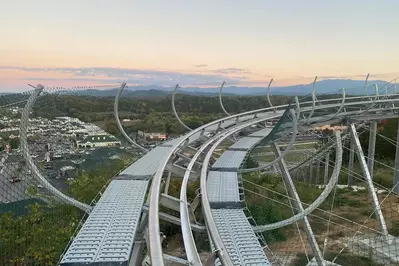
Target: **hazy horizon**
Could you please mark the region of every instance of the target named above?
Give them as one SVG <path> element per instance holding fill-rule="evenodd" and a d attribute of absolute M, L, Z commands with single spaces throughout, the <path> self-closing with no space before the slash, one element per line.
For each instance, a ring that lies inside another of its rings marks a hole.
<path fill-rule="evenodd" d="M 396 45 L 399 41 L 399 18 L 396 14 L 399 2 L 393 0 L 380 2 L 370 1 L 293 1 L 212 1 L 208 0 L 187 2 L 180 0 L 168 2 L 158 0 L 143 2 L 123 0 L 116 2 L 101 0 L 40 1 L 18 0 L 6 3 L 0 11 L 0 91 L 23 89 L 26 83 L 41 83 L 47 86 L 89 86 L 106 82 L 115 83 L 125 81 L 132 85 L 149 85 L 172 86 L 177 83 L 186 87 L 193 86 L 202 87 L 219 86 L 224 79 L 228 86 L 266 86 L 272 77 L 275 81 L 274 86 L 281 86 L 312 83 L 314 76 L 319 76 L 319 80 L 334 78 L 364 79 L 368 72 L 371 79 L 389 80 L 399 76 L 396 64 L 399 60 Z"/>

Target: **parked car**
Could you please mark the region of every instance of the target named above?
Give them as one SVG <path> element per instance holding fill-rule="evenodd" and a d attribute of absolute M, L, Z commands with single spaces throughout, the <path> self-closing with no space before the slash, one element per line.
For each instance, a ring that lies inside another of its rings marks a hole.
<path fill-rule="evenodd" d="M 12 183 L 16 183 L 21 181 L 21 178 L 19 178 L 15 176 L 14 177 L 13 176 L 11 180 L 10 178 L 10 182 Z"/>

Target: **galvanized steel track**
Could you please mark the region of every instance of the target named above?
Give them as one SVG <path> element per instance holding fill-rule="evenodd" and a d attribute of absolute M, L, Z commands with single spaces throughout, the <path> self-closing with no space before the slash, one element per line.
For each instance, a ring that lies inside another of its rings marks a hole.
<path fill-rule="evenodd" d="M 290 105 L 273 106 L 246 112 L 222 118 L 195 129 L 178 139 L 173 141 L 169 148 L 165 148 L 158 160 L 151 164 L 151 168 L 157 167 L 157 171 L 153 174 L 149 172 L 147 178 L 152 178 L 151 192 L 149 210 L 149 245 L 150 257 L 153 265 L 163 265 L 163 257 L 160 238 L 159 221 L 159 205 L 160 185 L 166 166 L 170 160 L 186 143 L 197 139 L 203 130 L 213 130 L 220 129 L 220 125 L 224 123 L 221 134 L 213 137 L 208 141 L 209 145 L 217 139 L 219 141 L 240 130 L 246 126 L 275 117 L 281 116 L 283 112 Z M 313 111 L 325 108 L 339 108 L 337 112 L 334 116 L 340 117 L 345 107 L 352 107 L 368 105 L 375 106 L 379 104 L 394 103 L 399 102 L 399 94 L 387 94 L 380 96 L 377 92 L 374 98 L 369 100 L 363 100 L 363 96 L 349 97 L 345 98 L 345 94 L 340 98 L 317 100 L 314 94 L 311 101 L 300 103 L 301 112 L 310 112 L 308 122 L 312 123 L 318 117 L 313 117 Z M 142 172 L 142 169 L 138 169 L 139 164 L 143 166 L 144 160 L 140 160 L 127 169 L 129 173 Z M 118 100 L 121 92 L 126 84 L 122 84 L 117 96 Z M 185 209 L 186 200 L 181 204 L 181 208 Z M 383 110 L 393 110 L 397 108 L 394 106 L 391 108 L 386 108 Z M 117 114 L 117 102 L 113 109 Z M 173 101 L 172 109 L 174 109 L 175 115 L 177 115 Z M 220 260 L 228 262 L 228 257 Z M 191 257 L 196 256 L 194 251 Z M 365 110 L 356 113 L 361 114 Z M 280 111 L 278 114 L 273 111 Z M 153 152 L 156 153 L 157 147 Z M 299 102 L 297 102 L 297 107 L 299 106 Z M 214 230 L 209 227 L 208 230 Z M 316 102 L 319 104 L 317 107 Z M 189 229 L 186 231 L 186 235 Z"/>
<path fill-rule="evenodd" d="M 317 200 L 303 212 L 296 215 L 297 216 L 292 217 L 286 221 L 283 221 L 280 223 L 273 224 L 272 227 L 277 228 L 286 224 L 290 224 L 301 219 L 312 211 L 320 205 L 324 198 L 328 196 L 332 189 L 337 179 L 340 168 L 340 163 L 337 163 L 336 167 L 335 167 L 329 184 Z M 225 136 L 220 138 L 219 135 L 210 140 L 203 146 L 204 148 L 214 141 L 219 138 L 208 153 L 203 165 L 203 173 L 207 171 L 206 160 L 209 154 L 209 159 L 212 152 L 212 148 L 216 148 L 220 143 L 223 139 L 227 138 L 229 134 L 224 134 Z M 341 143 L 340 136 L 336 136 L 337 140 L 337 159 L 341 158 L 342 154 L 342 148 Z M 332 116 L 335 117 L 342 110 L 345 102 L 345 94 L 343 90 L 343 96 L 339 105 L 338 104 L 339 110 Z M 203 189 L 207 187 L 201 183 L 202 198 L 207 198 L 206 191 L 205 193 Z M 312 105 L 311 114 L 316 109 L 320 109 L 314 106 L 314 101 L 312 101 Z M 210 224 L 212 228 L 212 223 L 208 219 L 207 226 L 208 224 L 208 230 L 213 231 L 209 226 Z M 231 130 L 234 132 L 240 130 L 240 127 L 235 127 L 235 130 Z M 257 228 L 257 230 L 261 231 L 266 229 L 263 227 Z M 208 204 L 203 202 L 206 210 Z M 358 105 L 362 103 L 353 103 L 352 105 Z M 212 234 L 210 234 L 212 238 L 217 240 L 217 237 L 212 237 Z M 376 98 L 374 98 L 373 105 L 375 104 Z M 201 174 L 201 181 L 203 180 L 203 176 Z M 252 123 L 259 123 L 259 121 L 256 121 Z M 193 243 L 191 238 L 189 241 Z M 391 101 L 398 101 L 395 99 Z M 184 202 L 181 206 L 184 206 Z M 268 227 L 266 230 L 270 230 Z M 223 263 L 224 259 L 221 259 Z M 195 156 L 195 161 L 197 158 Z M 186 184 L 184 182 L 184 187 Z M 219 245 L 219 247 L 223 247 Z"/>

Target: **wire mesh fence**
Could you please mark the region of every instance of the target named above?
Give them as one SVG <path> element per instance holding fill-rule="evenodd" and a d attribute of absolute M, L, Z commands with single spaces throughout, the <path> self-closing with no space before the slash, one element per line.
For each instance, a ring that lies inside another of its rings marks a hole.
<path fill-rule="evenodd" d="M 55 265 L 63 252 L 100 196 L 101 192 L 113 176 L 140 154 L 135 150 L 130 150 L 119 134 L 114 119 L 114 94 L 105 94 L 101 97 L 95 96 L 91 89 L 116 89 L 118 85 L 97 87 L 43 88 L 34 102 L 28 102 L 35 93 L 33 89 L 25 93 L 0 96 L 0 135 L 3 146 L 0 157 L 0 265 Z M 399 234 L 399 200 L 397 194 L 392 193 L 392 178 L 395 169 L 393 162 L 379 157 L 374 161 L 373 184 L 388 232 L 384 233 L 381 223 L 370 196 L 370 187 L 359 164 L 359 159 L 354 156 L 354 165 L 350 166 L 351 141 L 343 124 L 343 162 L 339 175 L 338 183 L 316 210 L 306 217 L 324 259 L 341 265 L 396 265 L 399 260 L 399 244 L 396 239 Z M 289 110 L 297 108 L 297 102 L 293 100 L 268 137 L 262 141 L 251 152 L 245 164 L 249 168 L 261 166 L 274 160 L 278 157 L 269 142 L 276 142 L 282 151 L 288 150 L 284 157 L 303 208 L 307 208 L 319 197 L 329 181 L 337 163 L 335 143 L 330 127 L 314 129 L 318 123 L 325 124 L 337 118 L 340 124 L 345 117 L 338 117 L 342 110 L 343 94 L 338 91 L 330 95 L 319 95 L 317 100 L 335 99 L 330 107 L 315 111 L 310 103 L 298 117 L 294 117 Z M 301 211 L 295 205 L 295 198 L 289 196 L 278 167 L 271 167 L 260 172 L 241 174 L 247 210 L 253 226 L 275 223 L 288 218 Z M 303 219 L 287 226 L 257 234 L 268 260 L 274 265 L 317 265 L 315 249 L 309 243 L 309 229 Z M 372 109 L 385 107 L 377 100 L 390 99 L 384 91 L 397 91 L 394 86 L 388 85 L 383 88 L 376 89 L 372 104 L 368 106 L 350 105 L 345 111 L 355 115 L 373 113 Z M 124 111 L 123 117 L 135 117 L 144 106 L 138 104 L 132 105 L 127 99 L 119 103 Z M 358 126 L 359 138 L 369 134 L 367 125 Z M 381 135 L 390 145 L 396 145 L 396 140 Z M 314 98 L 314 94 L 300 98 L 299 103 Z M 292 131 L 293 122 L 299 118 L 297 131 Z M 172 190 L 177 193 L 181 185 L 178 181 Z M 288 145 L 295 136 L 295 146 Z M 197 212 L 198 220 L 202 221 L 201 212 Z M 198 182 L 193 187 L 198 188 Z"/>
<path fill-rule="evenodd" d="M 39 91 L 33 89 L 24 93 L 4 95 L 0 97 L 1 148 L 0 161 L 0 265 L 56 265 L 70 240 L 80 227 L 111 178 L 130 163 L 137 157 L 137 151 L 126 147 L 125 143 L 110 133 L 100 122 L 113 120 L 113 105 L 116 86 L 86 87 L 63 88 L 57 87 L 43 88 Z M 111 96 L 99 98 L 92 90 L 93 88 L 106 90 Z"/>

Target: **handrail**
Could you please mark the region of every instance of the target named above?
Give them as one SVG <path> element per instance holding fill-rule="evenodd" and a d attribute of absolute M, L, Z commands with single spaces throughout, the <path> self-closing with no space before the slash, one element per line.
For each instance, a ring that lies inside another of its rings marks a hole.
<path fill-rule="evenodd" d="M 131 139 L 127 134 L 123 128 L 120 121 L 119 116 L 119 100 L 123 90 L 126 86 L 126 84 L 127 83 L 123 82 L 117 92 L 114 103 L 114 115 L 118 128 L 126 140 L 132 145 L 146 153 L 148 152 L 148 150 Z"/>

